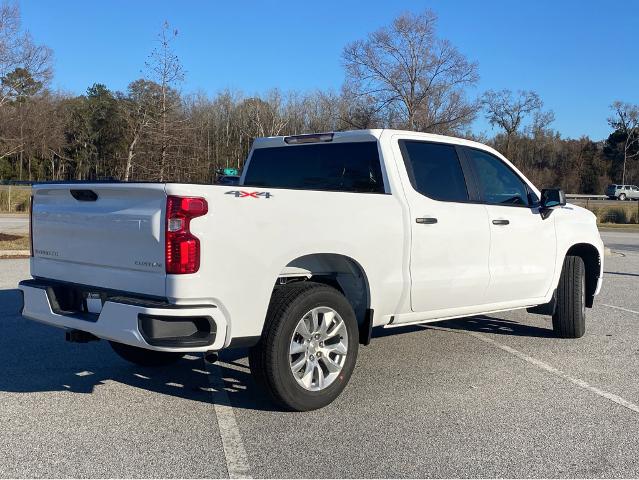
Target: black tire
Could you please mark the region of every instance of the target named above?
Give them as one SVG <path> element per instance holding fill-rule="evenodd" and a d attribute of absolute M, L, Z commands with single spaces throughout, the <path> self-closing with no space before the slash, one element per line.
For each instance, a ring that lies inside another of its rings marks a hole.
<path fill-rule="evenodd" d="M 355 366 L 359 342 L 358 324 L 353 309 L 345 297 L 335 288 L 322 284 L 305 281 L 276 287 L 272 295 L 267 314 L 262 337 L 258 345 L 251 348 L 249 354 L 249 363 L 251 371 L 258 384 L 264 388 L 275 403 L 287 410 L 298 411 L 308 411 L 324 407 L 338 397 L 348 383 Z M 344 321 L 348 338 L 348 351 L 340 375 L 327 387 L 319 391 L 309 391 L 300 386 L 294 377 L 290 365 L 289 348 L 294 331 L 299 321 L 312 309 L 321 306 L 330 307 L 338 313 Z"/>
<path fill-rule="evenodd" d="M 154 367 L 167 366 L 176 363 L 185 355 L 181 353 L 155 351 L 110 341 L 109 343 L 114 351 L 122 358 L 137 365 L 147 367 Z"/>
<path fill-rule="evenodd" d="M 557 290 L 557 303 L 555 312 L 552 318 L 553 330 L 556 335 L 561 338 L 579 338 L 583 336 L 585 332 L 585 268 L 584 263 L 581 257 L 573 256 L 566 256 L 563 265 L 562 271 Z"/>
<path fill-rule="evenodd" d="M 626 196 L 626 195 L 622 193 L 622 194 L 619 195 L 618 199 L 621 201 L 625 201 L 627 197 Z"/>

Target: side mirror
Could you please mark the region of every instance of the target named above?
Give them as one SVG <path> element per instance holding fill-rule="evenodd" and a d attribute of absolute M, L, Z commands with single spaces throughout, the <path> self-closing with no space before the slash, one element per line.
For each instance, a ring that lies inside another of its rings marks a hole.
<path fill-rule="evenodd" d="M 560 189 L 543 189 L 541 192 L 540 206 L 540 210 L 543 218 L 547 218 L 550 214 L 553 207 L 562 206 L 566 205 L 566 197 L 564 192 Z"/>

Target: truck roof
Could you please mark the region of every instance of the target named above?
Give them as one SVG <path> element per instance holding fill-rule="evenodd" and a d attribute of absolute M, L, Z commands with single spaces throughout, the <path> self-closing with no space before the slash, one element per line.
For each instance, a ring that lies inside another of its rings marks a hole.
<path fill-rule="evenodd" d="M 394 136 L 433 142 L 464 146 L 474 148 L 488 152 L 500 158 L 504 161 L 523 178 L 535 193 L 539 196 L 540 192 L 523 174 L 520 170 L 500 153 L 491 147 L 481 143 L 456 137 L 411 131 L 390 129 L 364 129 L 333 132 L 313 133 L 289 136 L 277 136 L 256 138 L 253 144 L 252 150 L 265 148 L 290 146 L 294 147 L 298 144 L 325 143 L 358 142 L 373 141 L 390 139 Z"/>
<path fill-rule="evenodd" d="M 352 130 L 332 132 L 321 132 L 290 136 L 276 136 L 256 138 L 254 142 L 254 148 L 265 148 L 281 146 L 285 146 L 289 144 L 285 139 L 326 135 L 332 135 L 332 142 L 352 142 L 377 140 L 383 136 L 404 135 L 414 137 L 419 137 L 429 141 L 436 142 L 469 146 L 485 150 L 489 150 L 497 154 L 492 148 L 484 144 L 477 142 L 456 137 L 427 133 L 404 130 L 388 129 L 362 129 L 358 130 Z"/>

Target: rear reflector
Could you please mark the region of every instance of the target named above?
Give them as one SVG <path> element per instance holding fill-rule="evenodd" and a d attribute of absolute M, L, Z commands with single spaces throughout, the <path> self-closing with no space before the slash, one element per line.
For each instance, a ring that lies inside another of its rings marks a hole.
<path fill-rule="evenodd" d="M 200 262 L 200 240 L 190 232 L 190 223 L 191 219 L 205 215 L 208 211 L 208 205 L 205 199 L 197 197 L 186 197 L 168 196 L 167 201 L 165 239 L 165 253 L 166 273 L 171 274 L 186 274 L 195 273 L 199 270 Z"/>
<path fill-rule="evenodd" d="M 288 144 L 303 144 L 307 143 L 328 142 L 332 142 L 334 134 L 332 133 L 320 133 L 318 134 L 308 134 L 293 136 L 289 136 L 284 138 L 284 142 Z"/>

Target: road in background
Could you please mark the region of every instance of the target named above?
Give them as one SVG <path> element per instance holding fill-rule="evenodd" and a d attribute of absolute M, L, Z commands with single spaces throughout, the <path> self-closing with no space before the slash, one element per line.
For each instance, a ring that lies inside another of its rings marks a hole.
<path fill-rule="evenodd" d="M 29 230 L 29 217 L 25 215 L 0 214 L 0 233 L 18 234 L 19 235 L 28 234 Z"/>
<path fill-rule="evenodd" d="M 625 252 L 627 253 L 632 252 L 639 252 L 639 231 L 622 231 L 605 230 L 603 231 L 599 231 L 605 245 L 614 251 Z"/>
<path fill-rule="evenodd" d="M 553 338 L 549 318 L 518 311 L 392 329 L 376 329 L 371 346 L 362 347 L 351 383 L 335 403 L 322 410 L 305 413 L 284 413 L 271 404 L 250 378 L 244 350 L 224 351 L 221 362 L 212 370 L 197 356 L 190 356 L 169 369 L 134 367 L 116 356 L 105 341 L 86 344 L 65 344 L 62 331 L 22 319 L 19 315 L 20 296 L 15 284 L 28 276 L 28 260 L 0 260 L 0 351 L 3 355 L 0 382 L 0 476 L 222 477 L 247 467 L 253 477 L 637 477 L 639 470 L 639 263 L 639 233 L 603 231 L 602 236 L 616 254 L 605 259 L 605 283 L 593 309 L 588 311 L 586 337 L 575 340 Z"/>

